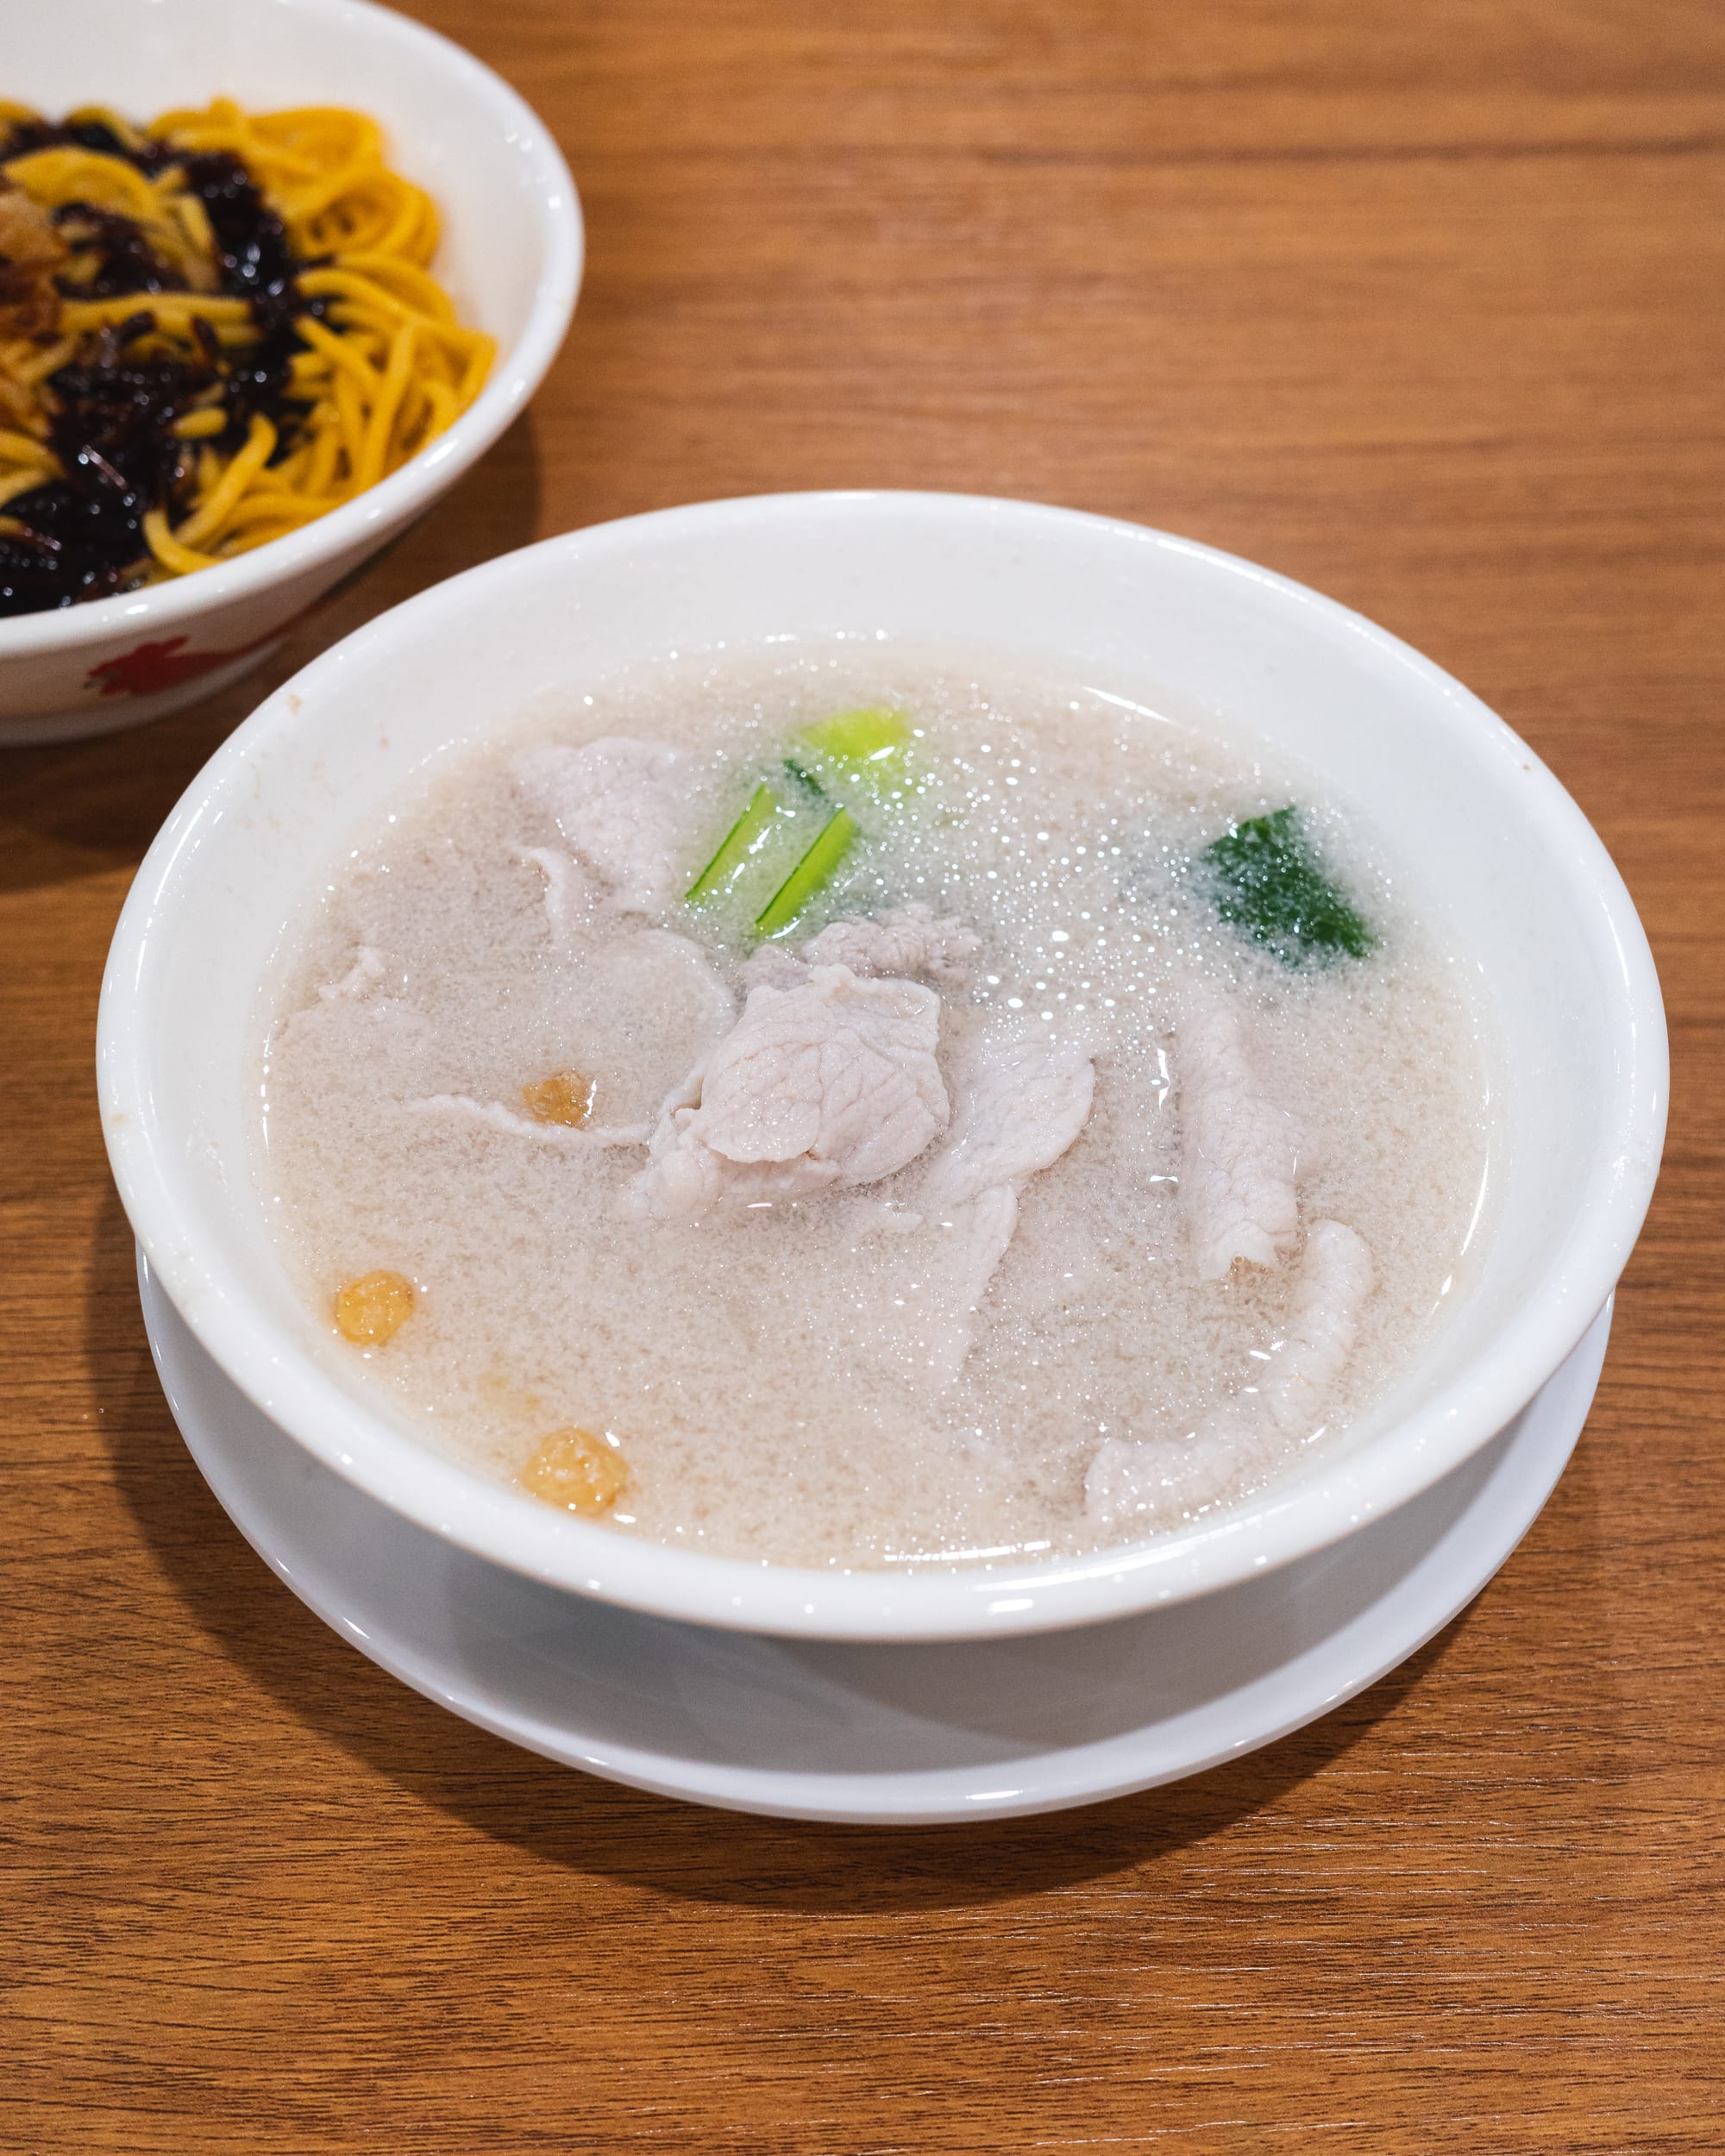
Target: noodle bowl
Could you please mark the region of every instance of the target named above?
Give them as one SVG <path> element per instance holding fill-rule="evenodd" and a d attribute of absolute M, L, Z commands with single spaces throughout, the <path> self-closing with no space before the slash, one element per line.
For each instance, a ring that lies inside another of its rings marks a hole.
<path fill-rule="evenodd" d="M 496 353 L 493 339 L 464 324 L 430 270 L 440 224 L 431 197 L 388 166 L 381 128 L 364 114 L 323 106 L 254 115 L 221 97 L 204 108 L 170 110 L 143 130 L 106 107 L 85 107 L 53 125 L 21 105 L 0 108 L 0 612 L 30 612 L 209 567 L 294 530 L 375 486 L 446 430 L 481 392 Z"/>
<path fill-rule="evenodd" d="M 392 9 L 353 0 L 78 0 L 74 36 L 63 10 L 21 10 L 9 23 L 1 93 L 54 119 L 96 102 L 138 120 L 229 97 L 247 115 L 338 106 L 364 113 L 383 132 L 388 167 L 430 195 L 442 229 L 430 273 L 453 301 L 460 324 L 495 338 L 498 352 L 476 398 L 452 423 L 377 483 L 265 542 L 217 555 L 217 566 L 189 575 L 151 574 L 140 524 L 126 562 L 142 576 L 131 588 L 0 618 L 0 745 L 69 739 L 131 727 L 211 697 L 267 660 L 283 636 L 460 483 L 522 416 L 563 342 L 579 290 L 584 249 L 580 197 L 551 132 L 520 95 L 467 50 Z M 524 536 L 533 497 L 520 483 L 532 443 L 521 436 L 492 474 L 477 515 L 444 524 L 433 552 L 467 558 L 499 530 Z M 184 504 L 168 516 L 176 531 L 189 512 Z M 22 203 L 22 191 L 0 191 L 0 203 Z M 16 418 L 0 411 L 0 426 L 19 432 Z"/>

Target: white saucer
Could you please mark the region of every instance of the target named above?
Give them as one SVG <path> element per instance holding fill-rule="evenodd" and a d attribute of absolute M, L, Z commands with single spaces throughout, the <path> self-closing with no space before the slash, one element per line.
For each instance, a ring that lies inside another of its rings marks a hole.
<path fill-rule="evenodd" d="M 199 1468 L 236 1526 L 295 1594 L 373 1660 L 451 1711 L 536 1752 L 620 1783 L 730 1809 L 830 1821 L 913 1823 L 1039 1813 L 1101 1800 L 1181 1778 L 1261 1746 L 1340 1705 L 1412 1654 L 1482 1589 L 1534 1520 L 1568 1460 L 1594 1396 L 1609 1328 L 1609 1304 L 1563 1367 L 1512 1426 L 1444 1481 L 1389 1516 L 1308 1559 L 1197 1601 L 1082 1630 L 1001 1640 L 927 1645 L 808 1642 L 708 1630 L 633 1614 L 527 1581 L 452 1546 L 384 1507 L 317 1463 L 247 1401 L 200 1348 L 139 1255 L 141 1301 L 157 1367 L 176 1420 Z"/>

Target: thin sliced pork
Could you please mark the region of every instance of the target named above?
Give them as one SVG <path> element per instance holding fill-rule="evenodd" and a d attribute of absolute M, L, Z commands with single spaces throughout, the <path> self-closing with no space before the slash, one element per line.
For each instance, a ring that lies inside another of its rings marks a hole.
<path fill-rule="evenodd" d="M 984 1034 L 962 1060 L 955 1087 L 960 1105 L 952 1138 L 932 1166 L 915 1200 L 925 1219 L 936 1224 L 946 1244 L 952 1313 L 938 1326 L 931 1357 L 938 1382 L 953 1382 L 970 1351 L 975 1313 L 1016 1230 L 1019 1192 L 1026 1181 L 1062 1156 L 1085 1126 L 1094 1099 L 1095 1071 L 1088 1053 L 1076 1044 L 1036 1037 L 1007 1038 Z"/>
<path fill-rule="evenodd" d="M 1224 1000 L 1206 999 L 1191 1002 L 1177 1031 L 1175 1071 L 1183 1143 L 1180 1194 L 1190 1249 L 1201 1279 L 1223 1280 L 1237 1260 L 1260 1266 L 1273 1265 L 1298 1238 L 1295 1187 L 1301 1133 L 1293 1118 L 1265 1094 L 1254 1074 L 1245 1045 L 1239 1012 Z"/>
<path fill-rule="evenodd" d="M 923 978 L 947 988 L 963 987 L 969 979 L 969 965 L 982 942 L 968 923 L 956 916 L 937 917 L 927 905 L 918 902 L 875 916 L 846 915 L 835 919 L 796 952 L 780 943 L 763 944 L 751 956 L 743 970 L 748 985 L 789 986 L 801 977 L 802 968 L 819 964 L 844 964 L 859 977 Z"/>
<path fill-rule="evenodd" d="M 935 1057 L 940 1013 L 939 998 L 927 987 L 900 980 L 861 981 L 844 966 L 825 966 L 790 987 L 756 986 L 736 1025 L 665 1104 L 635 1196 L 654 1218 L 670 1219 L 877 1181 L 913 1161 L 948 1124 L 950 1106 Z"/>
<path fill-rule="evenodd" d="M 964 986 L 969 975 L 969 962 L 981 948 L 980 939 L 967 922 L 957 917 L 937 917 L 926 904 L 913 903 L 873 918 L 843 917 L 832 922 L 804 946 L 801 956 L 809 964 L 844 963 L 860 976 L 923 977 L 948 988 Z"/>
<path fill-rule="evenodd" d="M 1095 1069 L 1088 1053 L 1075 1044 L 1032 1037 L 1012 1039 L 984 1034 L 960 1062 L 954 1084 L 959 1104 L 950 1139 L 932 1166 L 917 1200 L 925 1213 L 960 1204 L 1001 1184 L 1017 1186 L 1063 1156 L 1086 1125 L 1094 1097 Z"/>
<path fill-rule="evenodd" d="M 555 936 L 562 937 L 591 906 L 594 897 L 592 876 L 570 854 L 554 847 L 529 847 L 522 849 L 518 857 L 524 865 L 537 869 L 543 881 L 543 906 L 548 924 Z"/>
<path fill-rule="evenodd" d="M 553 745 L 528 753 L 516 767 L 516 782 L 524 794 L 550 814 L 574 855 L 607 886 L 607 902 L 618 911 L 656 911 L 676 895 L 685 828 L 684 797 L 674 774 L 681 755 L 671 743 L 609 736 L 575 749 Z"/>
<path fill-rule="evenodd" d="M 1361 1309 L 1376 1285 L 1370 1249 L 1354 1229 L 1327 1219 L 1315 1223 L 1307 1237 L 1295 1283 L 1287 1332 L 1270 1351 L 1257 1381 L 1211 1408 L 1187 1438 L 1107 1439 L 1093 1457 L 1085 1481 L 1086 1512 L 1101 1526 L 1113 1528 L 1136 1521 L 1152 1528 L 1171 1524 L 1176 1495 L 1182 1515 L 1201 1507 L 1238 1478 L 1244 1454 L 1260 1450 L 1268 1460 L 1280 1441 L 1302 1443 L 1321 1434 L 1327 1402 L 1354 1351 Z"/>

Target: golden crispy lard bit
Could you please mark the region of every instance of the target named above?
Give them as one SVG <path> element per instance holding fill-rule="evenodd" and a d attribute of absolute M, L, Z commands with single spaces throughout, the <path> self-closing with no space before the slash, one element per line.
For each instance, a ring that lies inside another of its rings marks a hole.
<path fill-rule="evenodd" d="M 610 1509 L 628 1482 L 628 1469 L 619 1451 L 600 1437 L 574 1426 L 552 1432 L 540 1444 L 520 1473 L 519 1484 L 531 1494 L 553 1505 L 586 1516 L 596 1516 Z"/>
<path fill-rule="evenodd" d="M 417 1300 L 412 1283 L 400 1273 L 380 1269 L 348 1282 L 337 1291 L 333 1307 L 336 1328 L 347 1340 L 361 1345 L 381 1345 L 389 1341 L 413 1313 Z"/>
<path fill-rule="evenodd" d="M 66 260 L 67 244 L 49 213 L 23 190 L 0 175 L 0 334 L 24 337 L 49 335 L 59 326 L 61 300 L 54 273 Z"/>
<path fill-rule="evenodd" d="M 564 1069 L 523 1089 L 523 1097 L 530 1114 L 537 1121 L 579 1128 L 586 1124 L 593 1109 L 596 1091 L 595 1083 L 574 1069 Z"/>

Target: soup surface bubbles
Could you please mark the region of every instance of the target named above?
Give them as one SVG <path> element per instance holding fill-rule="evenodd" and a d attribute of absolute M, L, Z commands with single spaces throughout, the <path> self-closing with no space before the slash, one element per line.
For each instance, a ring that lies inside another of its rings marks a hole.
<path fill-rule="evenodd" d="M 1458 966 L 1346 806 L 1205 718 L 1009 658 L 848 641 L 681 660 L 579 686 L 433 766 L 381 829 L 358 833 L 264 992 L 260 1175 L 282 1257 L 328 1332 L 329 1357 L 425 1441 L 625 1532 L 730 1556 L 828 1567 L 979 1563 L 1137 1540 L 1248 1496 L 1373 1408 L 1408 1369 L 1467 1279 L 1486 1166 L 1486 1058 Z"/>

